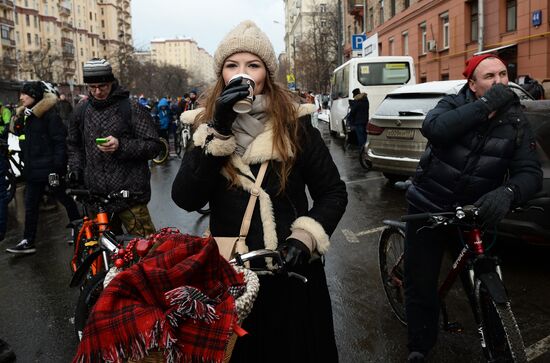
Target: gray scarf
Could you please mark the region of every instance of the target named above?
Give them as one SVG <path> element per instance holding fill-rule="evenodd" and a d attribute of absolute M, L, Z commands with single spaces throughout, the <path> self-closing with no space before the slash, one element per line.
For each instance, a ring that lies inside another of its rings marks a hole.
<path fill-rule="evenodd" d="M 235 151 L 238 155 L 242 156 L 246 149 L 255 138 L 264 131 L 266 122 L 268 121 L 268 116 L 266 112 L 267 100 L 263 95 L 256 95 L 250 113 L 244 114 L 238 114 L 238 115 L 232 127 L 232 131 L 236 139 L 237 147 Z"/>

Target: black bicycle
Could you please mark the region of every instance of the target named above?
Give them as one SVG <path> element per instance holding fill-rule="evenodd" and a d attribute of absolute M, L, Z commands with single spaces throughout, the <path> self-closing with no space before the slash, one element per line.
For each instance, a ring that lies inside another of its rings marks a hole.
<path fill-rule="evenodd" d="M 465 270 L 468 272 L 469 280 L 464 282 L 470 285 L 465 287 L 478 329 L 481 346 L 487 362 L 528 362 L 521 333 L 511 308 L 510 300 L 503 281 L 498 258 L 487 254 L 482 238 L 483 233 L 477 221 L 478 208 L 471 206 L 465 206 L 449 212 L 412 214 L 401 217 L 401 221 L 389 220 L 383 221 L 388 227 L 382 232 L 379 242 L 379 265 L 383 287 L 391 307 L 399 321 L 406 325 L 404 286 L 404 269 L 403 262 L 405 238 L 405 221 L 429 221 L 428 226 L 422 228 L 437 228 L 443 226 L 455 226 L 460 230 L 463 237 L 464 245 L 453 264 L 446 278 L 439 289 L 439 294 L 444 329 L 451 331 L 458 330 L 456 324 L 449 322 L 447 311 L 444 299 L 459 274 Z"/>

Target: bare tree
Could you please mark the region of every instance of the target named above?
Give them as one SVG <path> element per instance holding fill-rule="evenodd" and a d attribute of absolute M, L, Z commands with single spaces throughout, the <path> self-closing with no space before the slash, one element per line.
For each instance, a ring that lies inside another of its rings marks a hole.
<path fill-rule="evenodd" d="M 25 54 L 19 59 L 20 63 L 20 71 L 30 74 L 31 78 L 43 80 L 53 81 L 57 80 L 58 76 L 63 73 L 63 59 L 61 54 L 53 49 L 50 44 L 48 44 L 35 51 L 30 51 Z"/>
<path fill-rule="evenodd" d="M 306 20 L 309 24 L 308 31 L 304 33 L 296 45 L 295 62 L 295 67 L 296 79 L 300 87 L 312 91 L 327 93 L 330 87 L 330 79 L 332 71 L 337 65 L 337 36 L 338 14 L 336 5 L 323 4 L 323 6 L 316 0 L 313 5 L 317 11 L 311 12 Z"/>

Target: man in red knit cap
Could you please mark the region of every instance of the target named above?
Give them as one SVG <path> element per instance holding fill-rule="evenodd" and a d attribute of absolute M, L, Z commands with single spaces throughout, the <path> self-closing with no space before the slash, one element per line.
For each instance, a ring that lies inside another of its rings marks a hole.
<path fill-rule="evenodd" d="M 467 62 L 463 74 L 469 81 L 456 95 L 447 95 L 426 116 L 421 131 L 428 140 L 428 145 L 420 160 L 412 185 L 407 191 L 409 214 L 425 212 L 451 211 L 457 206 L 474 205 L 479 208 L 479 218 L 485 228 L 492 231 L 509 210 L 511 206 L 523 203 L 540 189 L 542 182 L 542 173 L 536 150 L 536 143 L 531 128 L 521 110 L 518 97 L 508 86 L 508 73 L 505 63 L 494 54 L 485 54 L 472 57 Z M 423 228 L 428 222 L 407 222 L 405 245 L 405 291 L 408 334 L 409 362 L 424 362 L 425 356 L 436 343 L 438 330 L 439 302 L 437 290 L 439 271 L 446 240 L 453 244 L 453 251 L 458 252 L 462 246 L 456 229 L 444 228 Z M 467 276 L 461 276 L 467 292 L 471 294 Z"/>

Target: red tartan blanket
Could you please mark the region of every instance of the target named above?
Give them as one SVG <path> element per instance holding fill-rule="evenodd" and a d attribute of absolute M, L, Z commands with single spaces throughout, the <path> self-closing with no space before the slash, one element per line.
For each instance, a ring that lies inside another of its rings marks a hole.
<path fill-rule="evenodd" d="M 225 348 L 236 324 L 235 302 L 233 295 L 244 286 L 243 278 L 219 255 L 217 246 L 214 240 L 178 234 L 160 236 L 160 246 L 148 257 L 117 275 L 103 292 L 90 315 L 73 362 L 83 363 L 92 362 L 121 362 L 129 358 L 136 360 L 143 358 L 151 348 L 165 351 L 166 362 L 223 362 Z"/>

